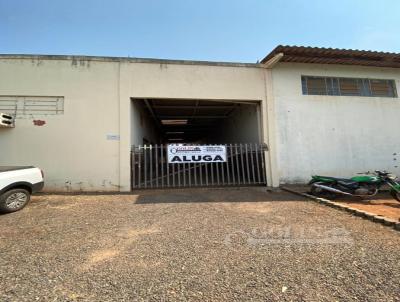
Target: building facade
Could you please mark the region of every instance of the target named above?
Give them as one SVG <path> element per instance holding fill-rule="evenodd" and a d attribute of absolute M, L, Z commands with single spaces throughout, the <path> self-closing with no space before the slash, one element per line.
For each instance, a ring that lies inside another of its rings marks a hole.
<path fill-rule="evenodd" d="M 374 52 L 279 46 L 259 64 L 228 63 L 97 57 L 15 55 L 0 55 L 0 111 L 15 115 L 15 128 L 0 128 L 0 165 L 34 165 L 42 168 L 46 175 L 46 191 L 131 191 L 131 151 L 133 145 L 168 143 L 174 140 L 167 135 L 185 135 L 180 142 L 191 142 L 220 144 L 239 143 L 257 143 L 269 145 L 265 155 L 265 172 L 267 185 L 276 187 L 283 183 L 305 183 L 313 173 L 344 177 L 365 170 L 384 169 L 400 174 L 397 155 L 400 151 L 400 134 L 395 130 L 400 129 L 398 88 L 400 84 L 400 55 Z M 171 121 L 188 123 L 179 131 L 170 131 L 166 128 Z"/>

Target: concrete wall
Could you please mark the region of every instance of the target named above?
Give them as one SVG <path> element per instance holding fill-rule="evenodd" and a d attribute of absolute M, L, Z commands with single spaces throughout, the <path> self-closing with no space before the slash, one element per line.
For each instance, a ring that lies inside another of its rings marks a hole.
<path fill-rule="evenodd" d="M 138 100 L 132 100 L 131 111 L 131 145 L 143 145 L 145 139 L 151 144 L 156 144 L 160 142 L 159 134 L 156 126 L 153 119 L 148 114 L 143 106 L 140 105 Z"/>
<path fill-rule="evenodd" d="M 258 105 L 238 105 L 238 106 L 229 118 L 223 120 L 216 128 L 214 133 L 210 133 L 210 137 L 209 141 L 213 143 L 259 143 L 261 140 L 260 133 L 260 129 L 259 109 Z"/>
<path fill-rule="evenodd" d="M 130 108 L 126 100 L 130 97 L 140 98 L 183 99 L 262 101 L 264 113 L 266 110 L 266 95 L 264 79 L 264 69 L 254 66 L 232 66 L 221 64 L 192 64 L 188 63 L 172 64 L 156 62 L 148 63 L 137 63 L 123 63 L 121 66 L 121 74 L 124 79 L 124 86 L 123 93 L 120 94 L 120 126 L 121 132 L 120 159 L 120 168 L 121 174 L 120 178 L 122 183 L 129 183 L 130 174 L 129 169 L 129 163 L 130 133 L 124 132 L 124 129 L 128 129 L 132 122 L 129 115 Z M 269 138 L 265 130 L 262 135 L 263 141 L 267 142 Z M 262 114 L 264 125 L 266 124 L 266 114 Z M 268 177 L 269 181 L 272 177 Z"/>
<path fill-rule="evenodd" d="M 17 120 L 15 129 L 0 129 L 0 165 L 34 165 L 40 167 L 45 171 L 46 183 L 46 190 L 76 191 L 83 190 L 119 190 L 119 140 L 114 140 L 119 133 L 118 64 L 85 61 L 67 60 L 43 60 L 33 59 L 0 59 L 0 95 L 53 96 L 64 96 L 65 114 L 49 116 L 36 115 Z M 39 118 L 47 123 L 42 126 L 35 126 L 32 121 Z M 107 135 L 112 135 L 111 140 L 107 140 Z"/>
<path fill-rule="evenodd" d="M 44 168 L 46 175 L 46 190 L 74 191 L 81 190 L 117 190 L 126 191 L 130 189 L 130 154 L 131 144 L 142 142 L 143 137 L 156 134 L 140 132 L 149 126 L 140 127 L 140 113 L 132 104 L 131 98 L 165 98 L 221 100 L 260 101 L 261 142 L 269 145 L 267 174 L 269 185 L 277 185 L 279 178 L 282 183 L 306 182 L 312 174 L 323 174 L 347 176 L 363 170 L 386 169 L 400 174 L 396 158 L 400 151 L 400 121 L 398 114 L 400 107 L 399 99 L 385 98 L 320 96 L 303 96 L 301 89 L 301 75 L 331 76 L 394 79 L 400 88 L 400 70 L 378 68 L 312 65 L 280 63 L 270 72 L 256 65 L 250 65 L 104 58 L 12 56 L 1 56 L 0 61 L 0 96 L 64 96 L 64 114 L 48 116 L 44 115 L 26 116 L 17 120 L 16 129 L 0 129 L 0 165 L 34 165 Z M 248 114 L 243 111 L 238 121 L 243 121 L 246 115 L 248 128 L 242 128 L 243 134 L 252 132 L 250 122 L 254 113 Z M 34 126 L 35 119 L 46 121 L 43 126 Z M 274 170 L 276 156 L 278 160 L 278 168 Z M 231 127 L 238 138 L 238 129 Z"/>
<path fill-rule="evenodd" d="M 281 63 L 273 71 L 273 85 L 277 126 L 277 142 L 278 166 L 281 183 L 288 183 L 307 182 L 312 174 L 322 174 L 347 177 L 357 172 L 378 169 L 384 169 L 400 174 L 399 156 L 393 154 L 400 154 L 400 120 L 399 116 L 400 108 L 400 98 L 327 96 L 320 96 L 302 95 L 301 80 L 302 75 L 352 77 L 386 79 L 395 79 L 397 88 L 400 88 L 400 70 L 396 69 L 382 68 L 351 67 L 327 65 L 313 65 Z"/>
<path fill-rule="evenodd" d="M 131 144 L 136 143 L 139 136 L 132 134 L 132 129 L 136 129 L 140 115 L 136 114 L 132 106 L 131 98 L 167 98 L 262 101 L 262 111 L 266 112 L 266 95 L 264 79 L 264 70 L 254 65 L 194 63 L 188 62 L 173 62 L 111 58 L 3 56 L 0 60 L 0 95 L 63 96 L 65 111 L 63 115 L 43 116 L 32 116 L 17 120 L 16 129 L 0 129 L 0 165 L 35 165 L 44 169 L 46 176 L 45 190 L 69 191 L 130 190 L 130 152 Z M 33 119 L 45 120 L 46 124 L 42 126 L 33 126 Z M 268 133 L 264 130 L 262 135 L 263 141 L 268 142 Z M 266 124 L 266 114 L 262 113 L 264 127 Z"/>

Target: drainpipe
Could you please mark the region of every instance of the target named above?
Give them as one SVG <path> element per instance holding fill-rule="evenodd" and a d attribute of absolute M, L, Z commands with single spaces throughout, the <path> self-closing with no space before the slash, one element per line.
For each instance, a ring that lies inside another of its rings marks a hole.
<path fill-rule="evenodd" d="M 267 173 L 267 185 L 271 187 L 279 187 L 279 175 L 277 161 L 277 138 L 276 140 L 277 132 L 276 124 L 275 105 L 273 87 L 272 69 L 282 58 L 284 55 L 283 53 L 279 53 L 264 63 L 260 64 L 260 67 L 264 68 L 264 79 L 266 99 L 266 103 L 264 108 L 263 108 L 266 113 L 266 122 L 264 125 L 264 129 L 267 129 L 267 138 L 264 133 L 264 138 L 268 143 L 269 149 L 267 155 L 269 163 Z"/>

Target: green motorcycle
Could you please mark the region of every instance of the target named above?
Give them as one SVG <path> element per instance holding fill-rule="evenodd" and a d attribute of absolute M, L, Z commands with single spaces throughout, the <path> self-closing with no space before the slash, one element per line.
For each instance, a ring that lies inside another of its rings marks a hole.
<path fill-rule="evenodd" d="M 311 194 L 320 197 L 324 197 L 329 199 L 333 199 L 340 195 L 360 197 L 371 197 L 377 194 L 382 185 L 387 184 L 390 188 L 390 193 L 393 198 L 400 202 L 400 185 L 396 180 L 396 176 L 385 171 L 376 171 L 373 173 L 367 172 L 363 173 L 359 173 L 360 175 L 348 179 L 323 176 L 313 176 L 309 184 L 311 187 Z"/>

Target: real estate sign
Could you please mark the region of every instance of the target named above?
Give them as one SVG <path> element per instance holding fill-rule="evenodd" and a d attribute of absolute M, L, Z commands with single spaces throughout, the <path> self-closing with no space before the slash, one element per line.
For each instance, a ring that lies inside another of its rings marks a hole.
<path fill-rule="evenodd" d="M 178 164 L 181 163 L 209 163 L 226 162 L 226 146 L 222 145 L 167 145 L 168 155 L 168 163 Z"/>

